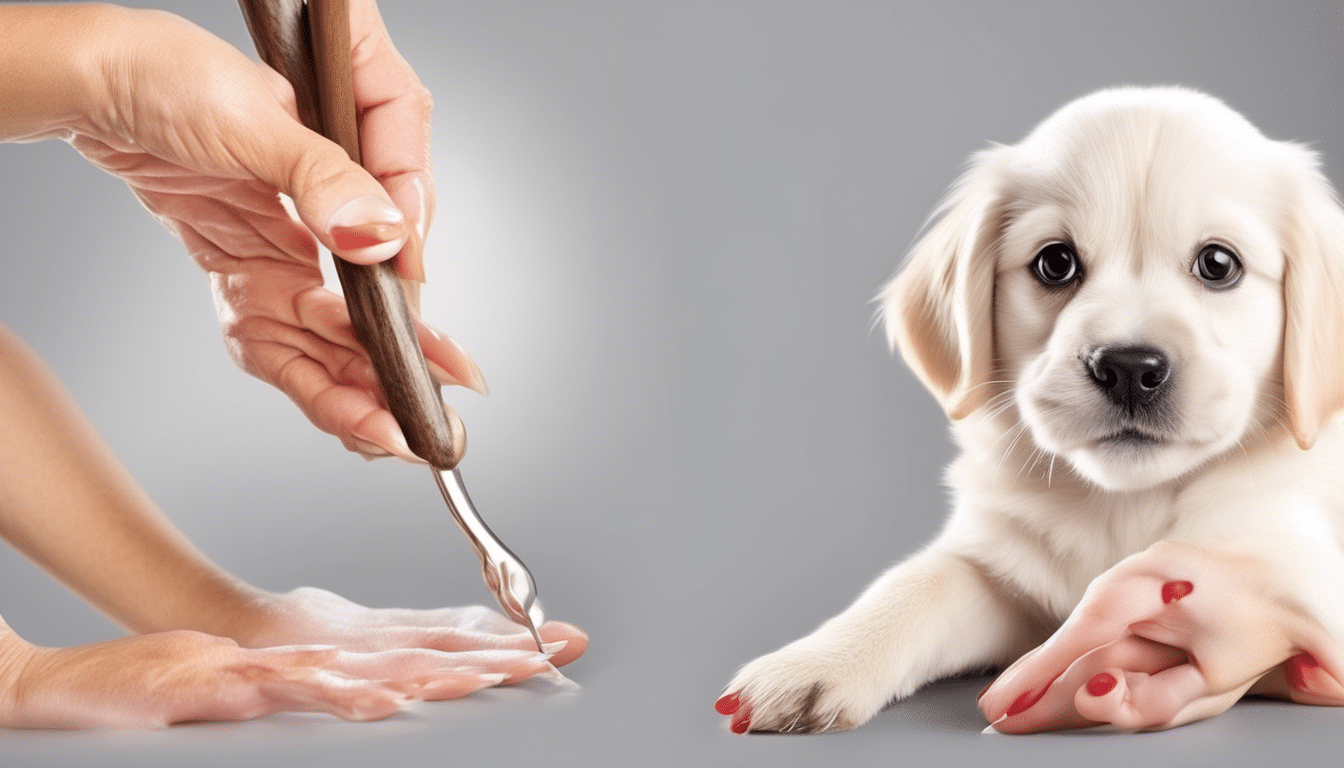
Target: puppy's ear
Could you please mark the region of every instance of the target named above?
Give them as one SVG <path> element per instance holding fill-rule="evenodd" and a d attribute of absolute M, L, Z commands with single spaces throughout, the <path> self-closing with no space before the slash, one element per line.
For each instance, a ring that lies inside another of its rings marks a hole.
<path fill-rule="evenodd" d="M 1284 278 L 1285 326 L 1283 344 L 1283 385 L 1289 427 L 1301 449 L 1310 448 L 1328 419 L 1344 406 L 1344 211 L 1334 190 L 1319 170 L 1314 154 L 1290 144 L 1307 168 L 1295 178 L 1299 192 L 1288 231 Z"/>
<path fill-rule="evenodd" d="M 933 214 L 936 220 L 912 249 L 902 270 L 883 289 L 878 297 L 889 340 L 954 421 L 965 417 L 984 404 L 990 394 L 990 379 L 993 366 L 993 302 L 996 256 L 1004 215 L 1000 188 L 1001 170 L 1012 147 L 997 147 L 975 154 L 968 168 Z"/>

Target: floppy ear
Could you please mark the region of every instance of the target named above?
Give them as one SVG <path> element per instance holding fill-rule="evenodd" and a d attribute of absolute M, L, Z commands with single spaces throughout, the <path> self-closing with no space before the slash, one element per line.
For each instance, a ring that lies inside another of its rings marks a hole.
<path fill-rule="evenodd" d="M 1283 343 L 1283 386 L 1289 427 L 1302 450 L 1311 447 L 1327 420 L 1344 406 L 1344 211 L 1334 190 L 1319 170 L 1314 157 L 1300 147 L 1295 150 L 1307 155 L 1308 169 L 1300 177 L 1303 181 L 1287 239 L 1284 282 L 1285 324 Z"/>
<path fill-rule="evenodd" d="M 989 384 L 993 365 L 993 296 L 997 249 L 1004 218 L 999 173 L 1010 147 L 997 147 L 974 154 L 969 167 L 933 213 L 937 220 L 911 250 L 902 269 L 880 292 L 879 300 L 889 342 L 902 356 L 952 419 L 962 419 L 984 404 L 990 394 Z"/>

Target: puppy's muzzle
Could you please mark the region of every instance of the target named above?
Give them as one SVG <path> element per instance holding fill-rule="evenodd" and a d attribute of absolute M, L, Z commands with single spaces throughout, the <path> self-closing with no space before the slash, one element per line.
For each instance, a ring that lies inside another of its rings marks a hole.
<path fill-rule="evenodd" d="M 1168 359 L 1161 351 L 1151 347 L 1129 346 L 1125 347 L 1097 347 L 1085 353 L 1083 357 L 1093 382 L 1111 402 L 1123 409 L 1131 416 L 1140 411 L 1152 408 L 1160 403 L 1168 389 L 1171 371 Z"/>

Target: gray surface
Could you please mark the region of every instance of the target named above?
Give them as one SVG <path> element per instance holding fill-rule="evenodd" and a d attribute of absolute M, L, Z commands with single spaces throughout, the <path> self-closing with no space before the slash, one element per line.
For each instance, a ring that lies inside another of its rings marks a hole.
<path fill-rule="evenodd" d="M 933 535 L 944 514 L 938 473 L 951 454 L 940 413 L 871 327 L 871 299 L 966 156 L 990 140 L 1015 141 L 1055 106 L 1102 85 L 1181 82 L 1220 95 L 1272 136 L 1313 141 L 1336 182 L 1344 181 L 1344 125 L 1339 125 L 1344 13 L 1338 5 L 1009 3 L 976 5 L 759 3 L 630 4 L 387 3 L 384 12 L 396 41 L 437 97 L 436 160 L 442 204 L 429 249 L 428 316 L 472 349 L 494 388 L 491 398 L 453 394 L 472 439 L 463 474 L 484 515 L 534 570 L 551 615 L 584 625 L 594 645 L 569 671 L 586 689 L 565 700 L 524 688 L 428 706 L 376 725 L 300 716 L 145 733 L 0 733 L 0 764 L 231 765 L 706 764 L 710 765 L 919 764 L 1310 764 L 1344 748 L 1344 712 L 1257 702 L 1175 732 L 1139 736 L 1057 735 L 1019 739 L 984 736 L 972 703 L 982 679 L 938 683 L 853 733 L 821 737 L 733 737 L 709 706 L 736 666 L 805 632 L 846 604 L 871 577 Z M 42 352 L 153 496 L 206 552 L 242 577 L 274 589 L 314 583 L 368 604 L 427 606 L 488 600 L 469 555 L 423 470 L 387 463 L 366 464 L 311 428 L 282 396 L 235 370 L 221 349 L 204 278 L 123 189 L 58 143 L 0 147 L 0 316 Z M 114 637 L 119 631 L 12 551 L 0 552 L 0 613 L 35 642 L 64 645 Z M 243 47 L 247 38 L 231 2 L 162 3 Z"/>

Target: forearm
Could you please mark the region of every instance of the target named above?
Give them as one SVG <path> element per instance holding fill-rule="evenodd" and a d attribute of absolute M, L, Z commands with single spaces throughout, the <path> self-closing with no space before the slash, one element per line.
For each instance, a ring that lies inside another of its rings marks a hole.
<path fill-rule="evenodd" d="M 263 595 L 228 575 L 196 549 L 147 496 L 103 442 L 52 372 L 8 329 L 0 325 L 0 486 L 0 536 L 123 626 L 137 633 L 186 628 L 227 635 L 232 621 Z"/>
<path fill-rule="evenodd" d="M 27 141 L 66 136 L 78 130 L 100 96 L 103 42 L 128 11 L 115 6 L 90 4 L 63 4 L 59 5 L 0 5 L 0 141 Z"/>

